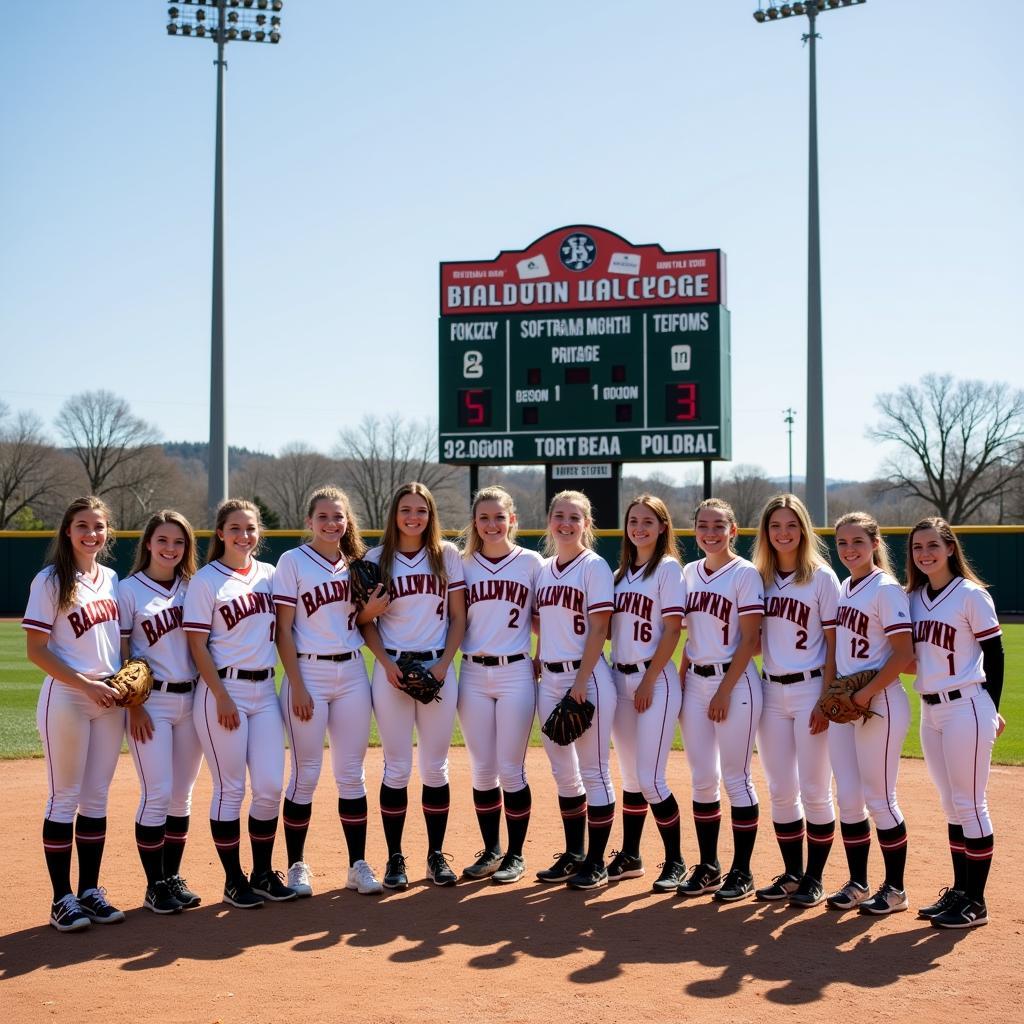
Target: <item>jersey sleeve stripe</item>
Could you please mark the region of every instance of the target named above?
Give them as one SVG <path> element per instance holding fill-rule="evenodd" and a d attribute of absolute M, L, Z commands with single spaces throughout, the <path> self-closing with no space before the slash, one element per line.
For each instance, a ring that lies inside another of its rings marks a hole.
<path fill-rule="evenodd" d="M 600 603 L 589 605 L 587 608 L 588 612 L 603 611 L 609 611 L 613 610 L 613 602 L 600 602 Z"/>
<path fill-rule="evenodd" d="M 684 611 L 683 607 L 679 606 L 671 606 L 662 608 L 662 615 L 681 615 Z"/>
<path fill-rule="evenodd" d="M 912 632 L 912 625 L 908 623 L 899 623 L 883 627 L 886 634 L 906 631 L 907 632 Z"/>
<path fill-rule="evenodd" d="M 276 604 L 284 604 L 293 606 L 297 606 L 297 599 L 281 595 L 273 595 L 273 602 Z"/>
<path fill-rule="evenodd" d="M 49 633 L 52 629 L 53 623 L 49 624 L 41 621 L 24 618 L 21 623 L 23 628 L 36 630 Z"/>
<path fill-rule="evenodd" d="M 757 605 L 740 606 L 737 613 L 741 616 L 751 614 L 764 614 L 764 604 L 755 604 Z"/>
<path fill-rule="evenodd" d="M 822 620 L 821 624 L 823 628 L 835 627 L 837 624 L 837 619 L 828 619 L 826 620 Z"/>
<path fill-rule="evenodd" d="M 195 632 L 211 632 L 213 624 L 205 623 L 183 622 L 182 627 L 181 627 L 184 631 Z"/>
<path fill-rule="evenodd" d="M 454 591 L 462 589 L 466 589 L 466 585 L 464 581 L 454 581 L 448 583 L 448 591 Z"/>
<path fill-rule="evenodd" d="M 975 634 L 976 639 L 985 639 L 1002 634 L 1001 625 L 996 625 L 996 626 Z"/>

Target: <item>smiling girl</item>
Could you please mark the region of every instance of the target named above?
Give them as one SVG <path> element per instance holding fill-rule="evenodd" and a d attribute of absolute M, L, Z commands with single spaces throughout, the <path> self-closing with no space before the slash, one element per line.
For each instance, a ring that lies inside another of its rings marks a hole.
<path fill-rule="evenodd" d="M 835 534 L 839 559 L 851 575 L 842 583 L 837 614 L 836 648 L 837 676 L 845 676 L 868 670 L 878 671 L 873 680 L 853 697 L 855 703 L 877 713 L 863 722 L 831 724 L 827 732 L 840 812 L 841 829 L 850 875 L 848 883 L 826 899 L 830 909 L 846 910 L 858 907 L 863 914 L 884 915 L 907 909 L 904 875 L 907 851 L 907 830 L 896 796 L 899 760 L 910 719 L 909 701 L 899 679 L 914 657 L 908 598 L 891 571 L 888 551 L 876 520 L 865 512 L 851 512 L 836 521 Z M 885 881 L 872 897 L 869 893 L 867 871 L 870 842 L 869 811 L 876 828 L 885 867 Z"/>
<path fill-rule="evenodd" d="M 49 795 L 43 825 L 44 854 L 53 890 L 50 924 L 59 931 L 77 931 L 95 924 L 109 924 L 124 920 L 124 913 L 109 904 L 98 880 L 105 840 L 108 791 L 120 751 L 125 715 L 114 703 L 115 692 L 102 681 L 119 669 L 120 657 L 116 573 L 99 562 L 110 555 L 113 537 L 108 506 L 96 496 L 76 498 L 65 512 L 48 553 L 46 566 L 33 578 L 23 623 L 29 659 L 46 673 L 37 706 L 37 722 L 46 760 Z M 70 882 L 73 838 L 77 848 L 79 871 L 77 895 Z"/>

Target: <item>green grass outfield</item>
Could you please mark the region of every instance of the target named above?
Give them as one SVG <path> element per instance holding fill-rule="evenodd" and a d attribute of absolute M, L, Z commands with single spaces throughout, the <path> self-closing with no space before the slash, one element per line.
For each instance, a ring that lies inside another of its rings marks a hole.
<path fill-rule="evenodd" d="M 42 751 L 35 725 L 35 709 L 42 673 L 25 658 L 24 632 L 17 621 L 0 621 L 0 759 L 42 756 Z M 1001 702 L 1001 711 L 1007 721 L 1007 728 L 995 746 L 995 762 L 1014 766 L 1024 764 L 1024 689 L 1018 683 L 1024 673 L 1024 624 L 1004 625 L 1004 644 L 1006 651 L 1006 681 Z M 918 727 L 920 701 L 912 698 L 913 721 L 903 752 L 910 757 L 921 757 Z M 452 741 L 462 746 L 461 734 L 456 723 Z M 533 744 L 540 743 L 539 725 L 534 726 Z M 378 743 L 375 725 L 371 734 L 371 743 Z M 364 652 L 369 667 L 370 657 Z M 278 679 L 282 675 L 278 665 Z M 909 679 L 903 680 L 909 688 Z"/>

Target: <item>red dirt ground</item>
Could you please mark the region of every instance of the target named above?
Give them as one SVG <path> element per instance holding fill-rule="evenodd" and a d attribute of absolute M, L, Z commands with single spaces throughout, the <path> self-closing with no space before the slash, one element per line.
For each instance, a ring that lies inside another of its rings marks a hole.
<path fill-rule="evenodd" d="M 0 934 L 0 1002 L 4 1024 L 26 1021 L 251 1022 L 564 1022 L 682 1021 L 709 1013 L 719 1022 L 836 1020 L 929 1022 L 959 1018 L 990 1023 L 1021 1020 L 1024 899 L 1015 868 L 1022 863 L 1022 827 L 1013 814 L 1024 780 L 1024 768 L 995 768 L 990 789 L 998 843 L 989 896 L 991 924 L 968 932 L 941 932 L 905 913 L 881 919 L 744 902 L 728 906 L 656 896 L 649 891 L 661 847 L 652 820 L 648 820 L 643 851 L 649 874 L 588 895 L 526 881 L 507 888 L 476 882 L 445 891 L 422 883 L 424 835 L 415 785 L 406 841 L 414 883 L 408 892 L 369 898 L 344 889 L 342 846 L 328 771 L 318 791 L 307 855 L 315 874 L 315 898 L 243 912 L 220 904 L 220 874 L 204 817 L 210 787 L 204 770 L 197 788 L 192 839 L 183 870 L 205 906 L 178 917 L 158 917 L 141 909 L 142 875 L 132 840 L 136 782 L 130 759 L 122 757 L 113 786 L 104 879 L 112 902 L 129 911 L 125 924 L 61 936 L 46 925 L 49 895 L 38 836 L 45 781 L 41 760 L 3 764 L 6 827 L 0 848 L 7 881 Z M 908 881 L 912 908 L 930 901 L 949 874 L 944 824 L 922 761 L 903 761 L 899 792 L 911 835 Z M 529 761 L 535 810 L 526 852 L 531 869 L 542 867 L 561 844 L 553 786 L 542 750 L 533 749 Z M 453 815 L 447 844 L 457 869 L 472 860 L 479 846 L 464 749 L 452 751 Z M 780 870 L 766 804 L 753 867 L 762 883 Z M 371 808 L 369 858 L 380 868 L 384 851 L 375 801 L 381 767 L 378 751 L 368 759 Z M 668 776 L 681 796 L 689 794 L 685 757 L 675 751 Z M 845 858 L 837 842 L 825 881 L 835 887 L 845 880 Z M 684 829 L 684 854 L 693 859 L 692 826 Z M 872 849 L 872 880 L 880 880 L 880 861 Z"/>

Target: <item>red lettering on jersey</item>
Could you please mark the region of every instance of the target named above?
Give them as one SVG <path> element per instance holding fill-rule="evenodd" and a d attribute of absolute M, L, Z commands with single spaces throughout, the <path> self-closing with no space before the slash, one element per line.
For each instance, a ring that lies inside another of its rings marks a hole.
<path fill-rule="evenodd" d="M 250 592 L 221 605 L 218 609 L 228 629 L 233 629 L 238 622 L 253 615 L 264 614 L 276 615 L 271 594 Z"/>
<path fill-rule="evenodd" d="M 68 619 L 76 638 L 81 637 L 97 624 L 118 619 L 118 606 L 116 600 L 110 599 L 101 599 L 82 606 L 80 610 L 68 613 Z"/>
<path fill-rule="evenodd" d="M 339 581 L 335 580 L 318 585 L 311 591 L 300 595 L 302 603 L 308 617 L 310 617 L 323 606 L 339 602 L 347 602 L 349 598 L 349 581 Z"/>
<path fill-rule="evenodd" d="M 529 600 L 529 589 L 518 581 L 489 579 L 472 585 L 467 592 L 468 604 L 490 600 L 509 602 L 521 608 L 525 608 Z"/>
<path fill-rule="evenodd" d="M 413 574 L 392 579 L 389 585 L 389 594 L 391 601 L 402 597 L 426 594 L 444 599 L 447 591 L 447 583 L 442 583 L 433 574 Z"/>
<path fill-rule="evenodd" d="M 614 613 L 628 613 L 651 622 L 653 614 L 653 599 L 640 593 L 625 591 L 616 595 Z"/>
<path fill-rule="evenodd" d="M 804 603 L 794 598 L 773 596 L 768 599 L 765 612 L 765 616 L 783 618 L 803 628 L 808 628 L 810 607 Z"/>
<path fill-rule="evenodd" d="M 162 637 L 168 632 L 181 626 L 183 619 L 183 607 L 179 606 L 165 609 L 151 619 L 142 620 L 140 626 L 147 639 L 149 646 L 153 646 Z"/>
<path fill-rule="evenodd" d="M 839 605 L 837 617 L 837 625 L 865 638 L 868 636 L 869 618 L 865 613 L 853 606 Z"/>
<path fill-rule="evenodd" d="M 730 621 L 733 609 L 733 602 L 722 594 L 706 591 L 699 591 L 688 594 L 685 614 L 689 615 L 696 612 L 708 614 L 725 622 Z"/>
<path fill-rule="evenodd" d="M 914 624 L 914 643 L 927 643 L 941 648 L 947 651 L 954 652 L 956 643 L 956 627 L 940 621 L 930 620 L 923 620 Z"/>
<path fill-rule="evenodd" d="M 584 593 L 576 588 L 564 585 L 553 585 L 539 588 L 537 594 L 537 607 L 559 606 L 574 612 L 584 612 Z"/>

